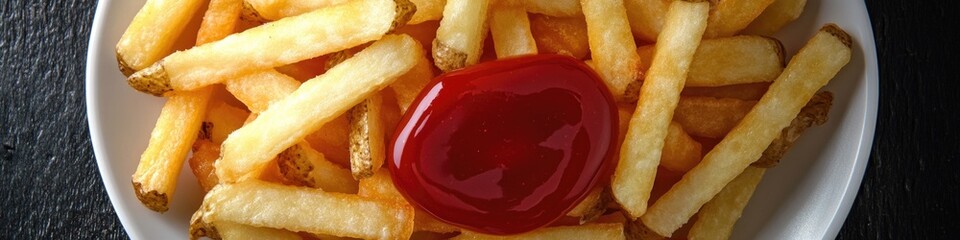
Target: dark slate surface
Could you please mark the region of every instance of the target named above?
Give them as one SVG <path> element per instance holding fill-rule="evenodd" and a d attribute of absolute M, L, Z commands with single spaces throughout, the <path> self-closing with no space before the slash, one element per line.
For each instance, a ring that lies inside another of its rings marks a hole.
<path fill-rule="evenodd" d="M 85 114 L 84 85 L 85 54 L 96 1 L 84 0 L 4 0 L 0 7 L 0 122 L 0 239 L 127 239 L 103 188 L 92 151 Z M 957 4 L 950 0 L 916 1 L 896 0 L 867 0 L 878 45 L 881 80 L 881 90 L 876 139 L 868 168 L 853 208 L 839 235 L 838 239 L 936 239 L 949 237 L 948 231 L 960 225 L 957 215 L 960 204 L 960 133 L 956 125 L 960 117 L 957 81 L 960 81 L 958 53 L 951 45 L 960 42 L 958 35 Z"/>

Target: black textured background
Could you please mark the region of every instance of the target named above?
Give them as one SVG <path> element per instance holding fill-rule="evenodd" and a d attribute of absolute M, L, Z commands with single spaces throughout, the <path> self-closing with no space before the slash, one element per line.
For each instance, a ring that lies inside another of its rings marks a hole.
<path fill-rule="evenodd" d="M 96 1 L 87 0 L 2 0 L 0 8 L 0 124 L 0 239 L 127 239 L 106 194 L 97 169 L 87 127 L 84 93 L 84 73 L 87 44 Z M 902 0 L 867 0 L 876 37 L 881 74 L 878 122 L 872 155 L 856 201 L 837 239 L 948 239 L 960 222 L 960 151 L 960 131 L 956 125 L 960 118 L 957 82 L 960 78 L 958 51 L 950 45 L 960 43 L 957 4 L 949 0 L 914 1 Z"/>

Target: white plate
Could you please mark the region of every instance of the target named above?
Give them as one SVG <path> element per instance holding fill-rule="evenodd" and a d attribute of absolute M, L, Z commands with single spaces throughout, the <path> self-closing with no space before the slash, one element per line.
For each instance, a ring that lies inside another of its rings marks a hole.
<path fill-rule="evenodd" d="M 839 230 L 857 193 L 872 145 L 878 98 L 878 74 L 873 33 L 864 3 L 857 0 L 810 0 L 802 17 L 777 36 L 784 42 L 788 53 L 793 53 L 824 24 L 830 22 L 836 23 L 851 34 L 855 42 L 852 60 L 826 88 L 836 94 L 827 125 L 808 130 L 779 166 L 767 173 L 734 231 L 733 239 L 833 239 Z M 97 10 L 88 49 L 86 89 L 89 126 L 96 157 L 104 184 L 119 218 L 127 232 L 134 239 L 175 239 L 186 238 L 189 218 L 201 201 L 197 185 L 188 168 L 181 172 L 178 187 L 169 211 L 163 214 L 152 212 L 141 205 L 132 191 L 131 178 L 163 103 L 163 99 L 136 92 L 127 86 L 124 76 L 118 71 L 114 47 L 128 24 L 144 1 L 116 0 L 100 0 Z"/>

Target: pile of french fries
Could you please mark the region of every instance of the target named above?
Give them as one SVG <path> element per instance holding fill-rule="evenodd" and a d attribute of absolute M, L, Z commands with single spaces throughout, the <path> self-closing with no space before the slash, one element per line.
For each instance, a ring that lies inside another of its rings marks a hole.
<path fill-rule="evenodd" d="M 789 61 L 779 40 L 769 37 L 801 15 L 806 0 L 299 0 L 147 0 L 119 41 L 116 51 L 119 67 L 133 89 L 167 99 L 131 182 L 138 198 L 149 210 L 167 211 L 182 167 L 186 160 L 206 195 L 190 222 L 190 238 L 239 239 L 437 239 L 661 239 L 666 238 L 727 239 L 766 169 L 775 166 L 806 128 L 825 123 L 833 94 L 820 91 L 851 58 L 851 38 L 832 23 L 823 27 Z M 567 55 L 583 60 L 595 69 L 620 105 L 620 141 L 616 168 L 609 185 L 596 188 L 563 219 L 547 227 L 515 236 L 490 236 L 449 225 L 412 206 L 396 190 L 384 165 L 387 145 L 399 121 L 421 91 L 436 75 L 486 61 L 538 53 Z"/>

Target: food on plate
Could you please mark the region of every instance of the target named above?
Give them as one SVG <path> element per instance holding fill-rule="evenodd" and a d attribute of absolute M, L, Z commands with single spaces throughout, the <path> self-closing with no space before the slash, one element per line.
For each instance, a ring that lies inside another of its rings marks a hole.
<path fill-rule="evenodd" d="M 606 156 L 614 149 L 618 113 L 612 98 L 595 73 L 577 59 L 560 55 L 534 55 L 481 64 L 440 76 L 428 85 L 411 108 L 417 110 L 406 113 L 388 150 L 390 171 L 399 191 L 413 204 L 443 221 L 469 230 L 491 234 L 517 234 L 547 225 L 575 206 L 597 184 L 607 178 L 609 162 Z"/>
<path fill-rule="evenodd" d="M 483 42 L 486 37 L 488 27 L 486 23 L 489 0 L 448 0 L 444 8 L 443 17 L 440 21 L 432 47 L 432 54 L 435 66 L 445 72 L 462 68 L 477 63 L 482 53 Z"/>
<path fill-rule="evenodd" d="M 567 0 L 555 1 L 533 0 L 239 0 L 177 1 L 148 0 L 117 44 L 118 63 L 133 89 L 167 98 L 132 180 L 136 196 L 149 209 L 166 212 L 185 159 L 203 192 L 203 202 L 190 220 L 190 238 L 237 239 L 603 239 L 728 238 L 766 169 L 776 166 L 807 128 L 825 123 L 834 95 L 820 90 L 850 59 L 852 40 L 838 27 L 828 23 L 788 63 L 783 44 L 771 35 L 800 15 L 806 0 L 713 1 L 693 0 Z M 195 41 L 196 47 L 174 52 Z"/>
<path fill-rule="evenodd" d="M 669 236 L 695 214 L 698 209 L 720 191 L 723 187 L 759 157 L 769 145 L 794 118 L 819 89 L 832 79 L 849 61 L 851 56 L 851 40 L 848 34 L 835 25 L 827 24 L 790 60 L 785 70 L 754 107 L 727 136 L 708 153 L 698 165 L 689 172 L 665 194 L 653 204 L 642 218 L 645 225 L 655 232 L 663 236 Z"/>
<path fill-rule="evenodd" d="M 592 0 L 582 0 L 581 2 L 587 28 L 588 37 L 592 60 L 595 64 L 597 71 L 617 101 L 636 102 L 635 98 L 624 98 L 628 85 L 638 80 L 638 73 L 640 61 L 632 34 L 630 34 L 626 11 L 622 1 Z"/>
<path fill-rule="evenodd" d="M 635 112 L 632 116 L 626 137 L 621 147 L 619 161 L 611 183 L 614 198 L 632 219 L 639 217 L 645 213 L 661 155 L 665 137 L 686 78 L 687 72 L 706 25 L 709 6 L 707 2 L 674 1 L 670 6 L 656 48 L 650 69 L 646 73 Z"/>

